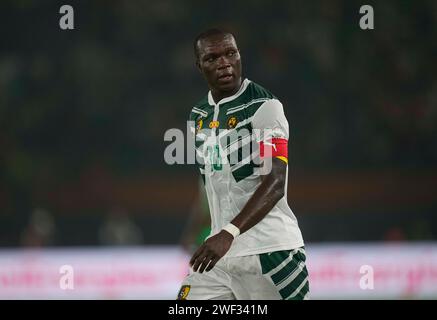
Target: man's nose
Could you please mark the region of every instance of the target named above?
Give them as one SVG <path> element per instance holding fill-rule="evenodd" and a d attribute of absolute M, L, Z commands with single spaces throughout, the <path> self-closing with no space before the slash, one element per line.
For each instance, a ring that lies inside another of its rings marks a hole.
<path fill-rule="evenodd" d="M 225 56 L 221 56 L 220 58 L 219 56 L 218 63 L 218 68 L 221 69 L 226 68 L 231 66 L 231 65 L 227 57 Z"/>

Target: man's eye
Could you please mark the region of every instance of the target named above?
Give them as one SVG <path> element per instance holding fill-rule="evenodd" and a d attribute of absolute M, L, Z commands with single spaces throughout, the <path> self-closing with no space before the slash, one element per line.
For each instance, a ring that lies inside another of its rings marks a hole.
<path fill-rule="evenodd" d="M 228 56 L 233 57 L 231 56 L 235 55 L 235 51 L 229 51 L 228 54 Z"/>
<path fill-rule="evenodd" d="M 210 63 L 214 62 L 215 59 L 212 57 L 210 57 L 205 60 Z"/>

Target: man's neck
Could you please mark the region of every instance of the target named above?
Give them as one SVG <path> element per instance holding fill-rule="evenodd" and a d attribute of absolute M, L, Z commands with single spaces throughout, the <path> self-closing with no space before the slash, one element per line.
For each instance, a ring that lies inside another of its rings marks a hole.
<path fill-rule="evenodd" d="M 211 90 L 211 94 L 213 99 L 215 103 L 217 103 L 223 99 L 234 95 L 239 91 L 243 83 L 241 79 L 241 77 L 239 83 L 233 90 L 229 91 L 220 91 L 212 89 Z"/>

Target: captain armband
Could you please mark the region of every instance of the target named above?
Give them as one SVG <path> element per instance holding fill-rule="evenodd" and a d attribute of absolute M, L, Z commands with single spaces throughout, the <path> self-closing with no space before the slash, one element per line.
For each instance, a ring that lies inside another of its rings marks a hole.
<path fill-rule="evenodd" d="M 268 157 L 273 158 L 277 158 L 283 161 L 288 164 L 288 140 L 284 138 L 272 138 L 271 140 L 265 141 L 261 141 L 260 144 L 260 155 L 261 159 Z"/>

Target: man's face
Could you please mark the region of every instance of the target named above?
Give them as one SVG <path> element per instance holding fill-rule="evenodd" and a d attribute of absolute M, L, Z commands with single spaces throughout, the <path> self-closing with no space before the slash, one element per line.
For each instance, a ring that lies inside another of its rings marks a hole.
<path fill-rule="evenodd" d="M 233 36 L 231 35 L 218 35 L 214 36 L 211 36 L 198 42 L 198 58 L 197 65 L 204 76 L 211 90 L 214 90 L 220 92 L 232 92 L 239 89 L 241 82 L 241 60 L 237 45 Z"/>

